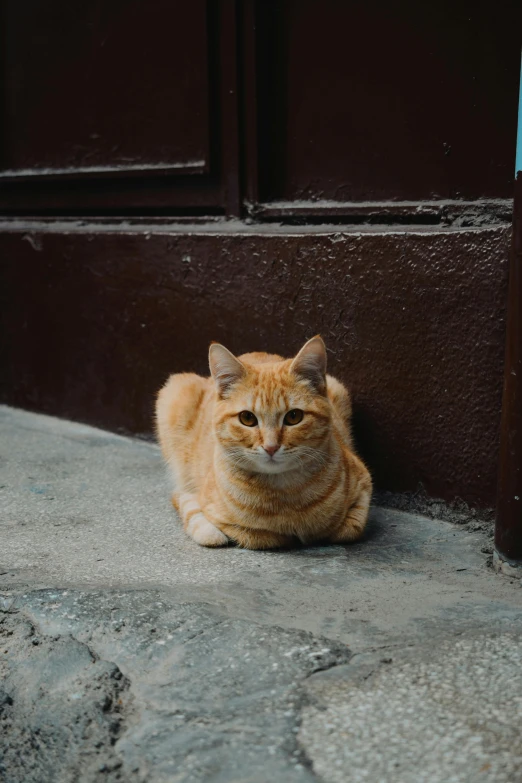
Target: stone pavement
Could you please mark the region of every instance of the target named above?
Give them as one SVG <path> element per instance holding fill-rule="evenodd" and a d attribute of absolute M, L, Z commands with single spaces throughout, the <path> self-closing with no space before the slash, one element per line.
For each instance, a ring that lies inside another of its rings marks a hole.
<path fill-rule="evenodd" d="M 65 421 L 0 407 L 0 608 L 0 780 L 10 783 L 117 781 L 248 783 L 314 781 L 388 783 L 518 783 L 522 778 L 522 582 L 494 574 L 488 564 L 491 542 L 487 531 L 385 509 L 373 509 L 367 540 L 349 547 L 318 547 L 287 552 L 253 552 L 232 548 L 205 551 L 185 537 L 169 503 L 168 483 L 156 446 Z"/>

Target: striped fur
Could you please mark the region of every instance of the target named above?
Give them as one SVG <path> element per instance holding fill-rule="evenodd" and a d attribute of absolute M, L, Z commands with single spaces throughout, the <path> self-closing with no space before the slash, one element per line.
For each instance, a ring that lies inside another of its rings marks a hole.
<path fill-rule="evenodd" d="M 180 515 L 186 532 L 198 543 L 205 546 L 222 546 L 230 540 L 246 548 L 263 549 L 287 547 L 298 542 L 326 541 L 340 543 L 355 541 L 362 535 L 367 520 L 372 488 L 369 472 L 353 449 L 350 428 L 351 407 L 349 393 L 341 383 L 326 374 L 326 350 L 320 337 L 309 341 L 292 361 L 274 355 L 255 353 L 236 358 L 220 345 L 210 346 L 211 378 L 189 374 L 172 375 L 158 394 L 156 413 L 157 432 L 162 451 L 174 479 L 173 503 Z M 286 414 L 295 408 L 304 412 L 302 421 L 292 427 L 282 423 Z M 257 417 L 257 426 L 244 426 L 238 416 L 243 410 L 251 412 Z"/>

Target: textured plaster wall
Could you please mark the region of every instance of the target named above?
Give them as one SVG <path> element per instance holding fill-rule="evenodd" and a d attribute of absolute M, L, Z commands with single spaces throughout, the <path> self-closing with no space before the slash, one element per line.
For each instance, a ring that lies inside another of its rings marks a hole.
<path fill-rule="evenodd" d="M 356 436 L 379 488 L 395 491 L 414 490 L 422 482 L 430 494 L 450 500 L 458 496 L 476 505 L 493 506 L 495 497 L 504 342 L 507 261 L 510 227 L 449 230 L 364 230 L 355 232 L 245 227 L 161 228 L 153 231 L 103 226 L 7 226 L 0 235 L 3 402 L 86 421 L 114 429 L 142 433 L 152 432 L 153 394 L 171 372 L 190 370 L 205 373 L 208 342 L 219 339 L 233 351 L 266 350 L 292 355 L 307 338 L 320 331 L 329 347 L 330 372 L 349 384 L 354 392 Z"/>

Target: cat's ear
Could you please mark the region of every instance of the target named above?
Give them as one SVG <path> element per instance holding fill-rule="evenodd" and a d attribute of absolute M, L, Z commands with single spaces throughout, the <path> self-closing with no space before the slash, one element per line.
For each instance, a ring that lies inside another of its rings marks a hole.
<path fill-rule="evenodd" d="M 214 343 L 210 345 L 209 354 L 209 361 L 210 371 L 215 383 L 220 396 L 225 396 L 231 386 L 245 376 L 246 372 L 245 366 L 227 349 L 222 345 L 218 343 Z"/>
<path fill-rule="evenodd" d="M 327 361 L 325 345 L 321 337 L 318 335 L 308 341 L 299 352 L 292 362 L 290 369 L 293 373 L 309 382 L 317 392 L 324 394 L 326 390 L 326 367 Z"/>

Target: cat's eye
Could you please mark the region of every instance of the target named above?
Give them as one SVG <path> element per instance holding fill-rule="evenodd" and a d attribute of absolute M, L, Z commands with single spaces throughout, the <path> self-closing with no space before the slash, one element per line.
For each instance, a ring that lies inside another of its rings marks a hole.
<path fill-rule="evenodd" d="M 258 421 L 256 417 L 252 412 L 248 411 L 243 411 L 239 413 L 239 419 L 242 424 L 249 427 L 257 426 Z"/>
<path fill-rule="evenodd" d="M 291 426 L 295 425 L 301 422 L 303 418 L 303 411 L 299 409 L 293 409 L 286 414 L 284 418 L 284 424 Z"/>

